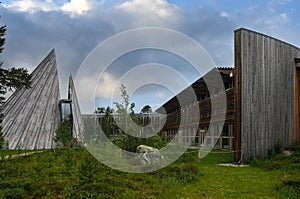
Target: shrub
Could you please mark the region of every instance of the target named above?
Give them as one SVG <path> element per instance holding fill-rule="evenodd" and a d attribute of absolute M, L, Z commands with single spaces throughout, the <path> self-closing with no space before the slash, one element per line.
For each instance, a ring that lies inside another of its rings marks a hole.
<path fill-rule="evenodd" d="M 55 131 L 56 135 L 55 134 L 54 140 L 57 145 L 57 146 L 61 146 L 65 147 L 72 146 L 72 144 L 74 140 L 71 130 L 71 124 L 69 120 L 64 120 L 59 126 L 59 128 Z"/>
<path fill-rule="evenodd" d="M 24 198 L 24 197 L 26 193 L 27 192 L 23 189 L 25 188 L 6 188 L 0 191 L 0 198 L 6 198 L 15 199 L 13 198 L 17 199 Z"/>
<path fill-rule="evenodd" d="M 298 199 L 300 194 L 300 180 L 298 179 L 285 179 L 287 180 L 283 180 L 281 185 L 279 186 L 278 187 L 278 191 L 279 191 L 287 198 L 293 198 Z"/>
<path fill-rule="evenodd" d="M 184 164 L 178 165 L 179 164 L 171 165 L 169 166 L 161 170 L 162 171 L 155 172 L 155 176 L 156 174 L 162 180 L 170 177 L 175 178 L 179 184 L 183 184 L 192 182 L 192 181 L 196 180 L 201 176 L 203 175 L 201 171 L 199 170 L 198 166 L 192 163 L 188 164 Z"/>

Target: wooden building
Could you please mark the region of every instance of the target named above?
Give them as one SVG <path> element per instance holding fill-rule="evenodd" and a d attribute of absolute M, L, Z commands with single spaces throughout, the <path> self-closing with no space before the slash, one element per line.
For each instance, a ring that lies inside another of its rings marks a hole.
<path fill-rule="evenodd" d="M 162 130 L 166 134 L 167 138 L 172 139 L 176 133 L 181 133 L 184 139 L 192 143 L 192 146 L 199 146 L 234 149 L 234 161 L 247 161 L 254 158 L 262 158 L 274 153 L 276 149 L 283 148 L 293 144 L 300 143 L 300 108 L 299 104 L 300 68 L 300 49 L 292 45 L 269 36 L 253 31 L 241 28 L 234 32 L 234 56 L 235 64 L 234 69 L 224 68 L 218 68 L 221 73 L 226 91 L 227 106 L 226 110 L 219 110 L 227 113 L 224 125 L 219 125 L 219 121 L 210 119 L 215 114 L 220 114 L 220 112 L 211 112 L 211 97 L 205 85 L 205 82 L 203 77 L 196 81 L 192 86 L 198 98 L 197 102 L 192 101 L 188 103 L 179 105 L 177 98 L 184 94 L 185 90 L 180 93 L 168 101 L 157 110 L 159 112 L 166 112 L 167 116 L 167 120 Z M 193 116 L 189 116 L 190 123 L 185 127 L 183 132 L 177 132 L 183 112 L 191 105 L 197 103 L 200 109 L 200 119 L 197 121 L 193 121 Z M 216 135 L 220 128 L 222 129 L 221 135 Z M 209 133 L 209 126 L 212 132 Z M 229 74 L 233 72 L 233 77 Z"/>
<path fill-rule="evenodd" d="M 227 67 L 217 69 L 220 73 L 223 81 L 226 95 L 226 102 L 225 107 L 216 105 L 218 108 L 212 111 L 211 100 L 212 96 L 216 102 L 221 104 L 221 98 L 217 90 L 215 95 L 211 96 L 203 77 L 194 82 L 191 86 L 195 93 L 197 98 L 197 101 L 191 101 L 187 89 L 184 90 L 172 98 L 156 110 L 159 113 L 166 113 L 167 117 L 166 122 L 162 130 L 162 131 L 169 140 L 174 139 L 176 134 L 180 133 L 180 136 L 183 142 L 190 143 L 192 147 L 200 147 L 202 146 L 220 148 L 233 149 L 233 141 L 234 111 L 233 68 Z M 200 117 L 195 116 L 190 110 L 199 106 L 200 113 Z M 183 115 L 187 120 L 181 130 L 179 129 Z M 223 117 L 217 117 L 222 114 L 226 114 L 224 128 L 223 126 Z M 178 98 L 185 98 L 184 103 L 179 103 Z"/>

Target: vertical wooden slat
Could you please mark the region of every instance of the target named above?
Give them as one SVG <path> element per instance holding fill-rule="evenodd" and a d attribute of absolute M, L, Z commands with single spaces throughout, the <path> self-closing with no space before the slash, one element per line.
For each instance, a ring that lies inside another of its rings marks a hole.
<path fill-rule="evenodd" d="M 234 135 L 234 141 L 233 145 L 235 153 L 234 154 L 234 161 L 240 161 L 241 157 L 241 78 L 242 78 L 241 74 L 242 56 L 241 57 L 242 52 L 241 31 L 235 31 L 234 46 L 234 58 L 235 64 L 234 71 L 235 83 L 234 81 L 235 93 L 234 92 L 235 100 L 235 108 L 234 106 L 235 112 Z"/>

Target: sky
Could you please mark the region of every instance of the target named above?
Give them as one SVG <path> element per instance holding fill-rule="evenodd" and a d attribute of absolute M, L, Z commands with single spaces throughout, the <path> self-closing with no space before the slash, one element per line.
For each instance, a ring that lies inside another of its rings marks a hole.
<path fill-rule="evenodd" d="M 296 9 L 300 7 L 300 2 L 296 0 L 272 0 L 268 1 L 254 0 L 188 0 L 184 1 L 176 0 L 82 0 L 3 0 L 0 9 L 0 24 L 7 26 L 5 50 L 0 56 L 6 67 L 25 67 L 31 72 L 54 47 L 56 53 L 60 84 L 61 98 L 67 98 L 67 91 L 68 77 L 71 73 L 74 77 L 81 108 L 83 113 L 92 113 L 93 109 L 84 104 L 88 102 L 82 101 L 86 89 L 92 87 L 94 81 L 98 80 L 98 86 L 95 90 L 95 98 L 91 99 L 95 106 L 113 106 L 113 101 L 120 99 L 111 97 L 118 92 L 117 85 L 122 76 L 137 66 L 154 67 L 147 63 L 157 63 L 168 66 L 184 77 L 186 82 L 164 70 L 153 72 L 141 70 L 135 77 L 153 76 L 156 82 L 161 82 L 165 79 L 170 81 L 163 86 L 156 83 L 139 85 L 135 85 L 130 93 L 132 102 L 136 104 L 136 113 L 147 103 L 155 109 L 201 76 L 190 63 L 178 56 L 158 49 L 146 49 L 134 51 L 121 56 L 112 62 L 109 67 L 102 75 L 100 79 L 94 74 L 95 78 L 86 75 L 85 87 L 79 86 L 77 80 L 79 68 L 93 49 L 102 42 L 114 35 L 134 28 L 157 27 L 172 29 L 190 37 L 199 43 L 207 52 L 217 66 L 233 66 L 233 30 L 243 27 L 254 30 L 274 37 L 300 47 L 300 12 Z M 137 78 L 132 78 L 132 82 L 136 82 Z M 128 82 L 128 87 L 132 84 Z M 172 87 L 167 85 L 172 83 Z"/>

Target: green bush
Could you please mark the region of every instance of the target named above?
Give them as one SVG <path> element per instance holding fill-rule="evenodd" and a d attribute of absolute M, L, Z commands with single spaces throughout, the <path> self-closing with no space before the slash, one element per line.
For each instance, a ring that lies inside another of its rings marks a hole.
<path fill-rule="evenodd" d="M 300 179 L 288 179 L 286 180 L 285 180 L 282 182 L 284 186 L 288 186 L 293 188 L 295 190 L 300 194 Z"/>
<path fill-rule="evenodd" d="M 300 145 L 295 145 L 287 148 L 285 149 L 293 152 L 292 154 L 287 156 L 285 155 L 281 152 L 277 154 L 268 157 L 268 158 L 261 160 L 253 160 L 250 162 L 251 166 L 256 166 L 261 168 L 267 171 L 272 171 L 276 170 L 284 172 L 288 177 L 284 177 L 284 178 L 281 183 L 277 186 L 277 190 L 278 190 L 280 194 L 284 195 L 285 198 L 299 198 L 300 192 L 300 161 L 299 163 L 300 155 Z"/>
<path fill-rule="evenodd" d="M 26 157 L 13 158 L 8 160 L 3 160 L 0 164 L 0 198 L 85 198 L 166 198 L 170 192 L 175 194 L 181 185 L 197 180 L 202 174 L 197 165 L 194 161 L 184 162 L 193 159 L 193 154 L 187 154 L 181 159 L 179 163 L 174 163 L 165 168 L 155 172 L 150 173 L 136 174 L 124 173 L 120 171 L 114 170 L 100 163 L 84 148 L 61 148 L 30 155 Z"/>
<path fill-rule="evenodd" d="M 161 148 L 167 143 L 161 136 L 157 135 L 146 139 L 147 138 L 140 138 L 131 136 L 121 132 L 119 134 L 117 139 L 113 140 L 114 144 L 123 149 L 127 151 L 136 152 L 137 152 L 137 147 L 141 145 L 145 145 L 160 149 Z"/>
<path fill-rule="evenodd" d="M 279 186 L 278 187 L 278 191 L 279 191 L 287 198 L 293 198 L 298 199 L 300 195 L 300 179 L 285 179 L 287 180 L 283 180 L 281 185 Z"/>
<path fill-rule="evenodd" d="M 26 197 L 27 193 L 27 191 L 30 191 L 30 183 L 26 182 L 28 181 L 11 180 L 7 180 L 5 181 L 1 181 L 0 184 L 0 198 L 22 198 Z"/>
<path fill-rule="evenodd" d="M 164 179 L 172 177 L 172 178 L 176 179 L 179 184 L 184 184 L 189 183 L 196 180 L 201 176 L 203 175 L 202 173 L 196 164 L 191 163 L 189 164 L 173 164 L 157 172 L 154 172 L 154 174 L 158 177 L 163 180 Z"/>
<path fill-rule="evenodd" d="M 26 192 L 24 188 L 5 188 L 0 191 L 0 198 L 7 199 L 16 199 L 25 198 L 25 196 Z"/>
<path fill-rule="evenodd" d="M 71 129 L 71 124 L 69 120 L 64 120 L 59 126 L 57 130 L 55 132 L 56 136 L 55 134 L 54 140 L 57 146 L 67 147 L 72 146 L 74 140 Z"/>

